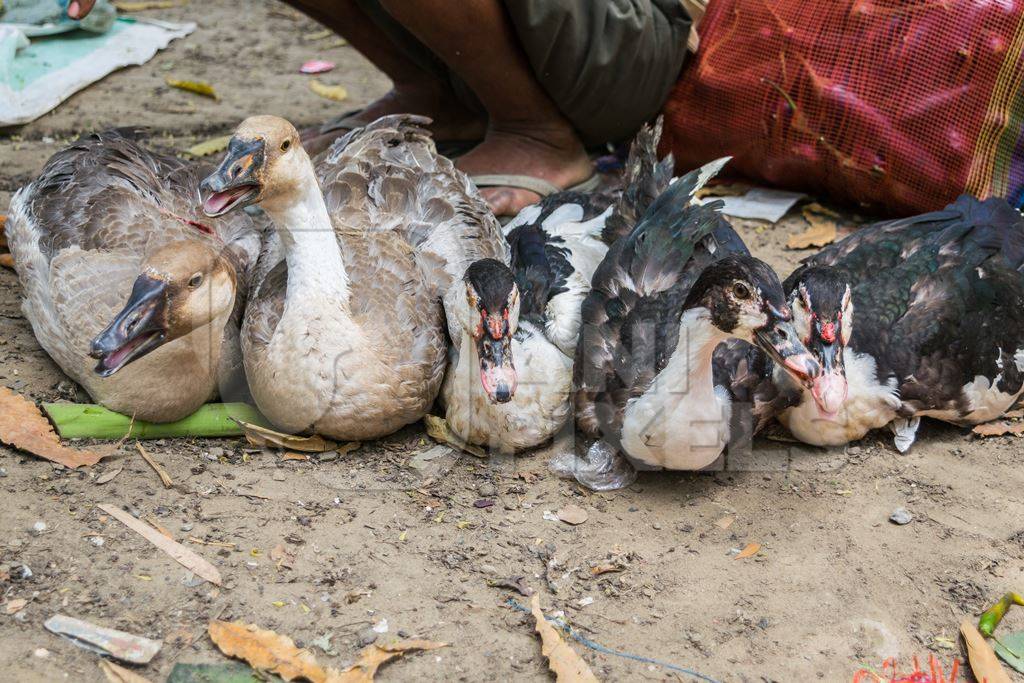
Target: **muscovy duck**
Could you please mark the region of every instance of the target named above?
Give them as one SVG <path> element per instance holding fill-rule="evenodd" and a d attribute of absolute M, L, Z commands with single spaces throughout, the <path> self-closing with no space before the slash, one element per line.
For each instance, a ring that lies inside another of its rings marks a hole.
<path fill-rule="evenodd" d="M 810 257 L 787 279 L 796 325 L 806 346 L 823 364 L 823 373 L 803 395 L 802 401 L 779 417 L 798 439 L 817 445 L 840 445 L 863 437 L 870 429 L 891 425 L 899 451 L 906 451 L 913 442 L 921 417 L 930 417 L 960 425 L 972 425 L 998 418 L 1018 400 L 1024 388 L 1024 218 L 1005 201 L 996 197 L 983 201 L 964 195 L 943 210 L 866 227 Z"/>
<path fill-rule="evenodd" d="M 763 349 L 800 383 L 808 384 L 820 371 L 797 337 L 778 277 L 766 264 L 745 254 L 744 246 L 720 213 L 721 201 L 692 204 L 693 194 L 721 169 L 728 159 L 720 159 L 677 180 L 650 207 L 631 234 L 615 243 L 593 277 L 593 287 L 582 308 L 583 324 L 575 358 L 574 391 L 577 425 L 586 436 L 601 440 L 590 448 L 595 459 L 613 449 L 625 454 L 637 467 L 694 470 L 715 462 L 730 439 L 730 400 L 727 391 L 714 383 L 712 358 L 716 348 L 731 337 L 747 340 Z"/>
<path fill-rule="evenodd" d="M 612 238 L 634 224 L 636 218 L 670 181 L 672 158 L 657 161 L 657 146 L 661 129 L 659 124 L 644 127 L 633 142 L 626 166 L 624 184 L 620 188 L 586 194 L 565 190 L 525 209 L 504 228 L 511 253 L 511 268 L 496 258 L 481 259 L 469 266 L 464 275 L 465 291 L 446 298 L 446 314 L 454 328 L 449 367 L 441 393 L 449 428 L 463 441 L 509 453 L 537 446 L 551 439 L 568 421 L 573 358 L 580 322 L 580 305 L 589 290 L 592 275 L 609 248 L 604 240 Z"/>

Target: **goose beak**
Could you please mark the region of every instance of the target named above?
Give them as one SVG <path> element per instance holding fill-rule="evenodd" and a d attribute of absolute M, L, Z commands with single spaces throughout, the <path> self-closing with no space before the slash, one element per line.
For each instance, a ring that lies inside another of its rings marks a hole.
<path fill-rule="evenodd" d="M 93 371 L 102 377 L 109 377 L 129 363 L 147 354 L 160 346 L 167 337 L 166 314 L 166 296 L 167 286 L 165 282 L 142 274 L 136 279 L 129 300 L 124 308 L 104 330 L 92 341 L 89 355 L 99 361 Z"/>
<path fill-rule="evenodd" d="M 476 339 L 479 362 L 481 383 L 492 403 L 505 403 L 511 400 L 515 393 L 518 381 L 513 361 L 511 344 L 512 336 L 507 319 L 496 316 L 487 316 L 484 332 Z"/>
<path fill-rule="evenodd" d="M 233 137 L 229 143 L 226 156 L 216 171 L 204 179 L 200 185 L 200 193 L 204 197 L 203 210 L 206 215 L 212 217 L 220 216 L 236 208 L 246 206 L 255 202 L 261 193 L 262 186 L 258 176 L 265 159 L 265 145 L 262 139 L 243 140 Z"/>
<path fill-rule="evenodd" d="M 801 342 L 792 321 L 777 319 L 754 334 L 754 342 L 801 385 L 810 388 L 814 380 L 820 376 L 821 368 L 818 362 Z"/>

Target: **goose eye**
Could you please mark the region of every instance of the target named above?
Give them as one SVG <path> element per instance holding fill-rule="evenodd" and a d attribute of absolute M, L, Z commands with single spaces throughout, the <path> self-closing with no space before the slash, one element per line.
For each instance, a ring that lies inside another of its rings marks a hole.
<path fill-rule="evenodd" d="M 291 143 L 290 139 L 287 139 L 282 142 L 281 147 L 280 146 L 281 151 L 286 151 L 290 148 L 291 144 Z"/>
<path fill-rule="evenodd" d="M 200 273 L 196 273 L 189 279 L 188 283 L 188 287 L 194 289 L 201 285 L 203 281 L 203 275 Z"/>
<path fill-rule="evenodd" d="M 738 282 L 733 284 L 733 294 L 738 299 L 745 300 L 751 298 L 751 292 L 749 287 L 745 284 L 741 282 Z"/>

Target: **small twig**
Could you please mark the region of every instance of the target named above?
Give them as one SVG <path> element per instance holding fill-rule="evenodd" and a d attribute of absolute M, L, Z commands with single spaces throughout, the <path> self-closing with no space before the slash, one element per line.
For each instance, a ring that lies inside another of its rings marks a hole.
<path fill-rule="evenodd" d="M 158 475 L 162 483 L 165 488 L 171 488 L 173 485 L 173 481 L 165 469 L 153 458 L 149 455 L 140 442 L 136 442 L 136 447 L 143 458 L 152 468 Z"/>

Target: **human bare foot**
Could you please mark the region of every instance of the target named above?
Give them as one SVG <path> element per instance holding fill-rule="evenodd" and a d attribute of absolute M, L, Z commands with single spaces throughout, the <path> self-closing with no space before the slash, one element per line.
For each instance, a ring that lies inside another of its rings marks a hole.
<path fill-rule="evenodd" d="M 533 125 L 492 125 L 486 134 L 484 141 L 456 161 L 456 166 L 468 175 L 513 174 L 539 178 L 563 189 L 583 182 L 593 174 L 593 167 L 582 144 L 571 127 L 560 123 L 545 126 Z M 497 217 L 516 215 L 522 208 L 540 200 L 540 195 L 529 190 L 507 187 L 481 188 L 481 194 Z"/>
<path fill-rule="evenodd" d="M 410 113 L 430 117 L 433 122 L 429 127 L 435 140 L 475 142 L 483 138 L 486 128 L 486 117 L 462 105 L 448 88 L 430 83 L 397 85 L 390 91 L 351 116 L 350 120 L 357 125 L 366 125 L 383 116 L 394 114 Z M 304 131 L 302 135 L 304 149 L 312 156 L 328 148 L 333 141 L 347 132 L 347 127 L 321 134 L 318 126 Z"/>

